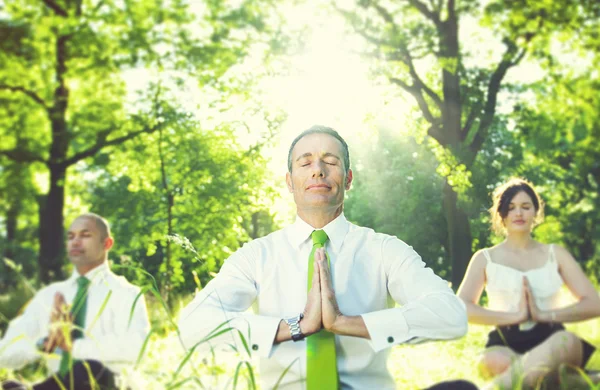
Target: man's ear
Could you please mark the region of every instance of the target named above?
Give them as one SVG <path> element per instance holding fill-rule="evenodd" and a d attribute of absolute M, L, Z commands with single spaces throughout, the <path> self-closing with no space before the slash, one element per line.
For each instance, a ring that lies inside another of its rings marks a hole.
<path fill-rule="evenodd" d="M 114 243 L 114 239 L 111 237 L 107 237 L 104 242 L 104 249 L 106 250 L 110 250 L 112 247 Z"/>
<path fill-rule="evenodd" d="M 351 169 L 349 169 L 346 176 L 345 190 L 347 191 L 348 190 L 351 188 L 351 184 L 353 180 L 353 173 Z"/>
<path fill-rule="evenodd" d="M 289 173 L 288 171 L 286 174 L 286 182 L 289 192 L 291 193 L 295 192 L 293 190 L 293 184 L 290 171 Z"/>

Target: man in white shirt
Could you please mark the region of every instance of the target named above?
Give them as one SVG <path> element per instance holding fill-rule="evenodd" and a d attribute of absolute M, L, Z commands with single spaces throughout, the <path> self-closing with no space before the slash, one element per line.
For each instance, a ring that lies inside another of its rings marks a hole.
<path fill-rule="evenodd" d="M 179 325 L 183 342 L 189 348 L 204 343 L 208 334 L 228 320 L 227 326 L 237 328 L 249 341 L 250 349 L 261 357 L 260 376 L 264 389 L 271 389 L 277 384 L 279 389 L 395 389 L 395 384 L 386 366 L 390 346 L 430 339 L 451 339 L 463 336 L 468 329 L 465 307 L 444 281 L 433 273 L 410 246 L 395 237 L 375 232 L 348 222 L 343 213 L 344 192 L 350 189 L 352 177 L 347 144 L 333 129 L 315 126 L 299 135 L 290 147 L 286 181 L 297 207 L 297 218 L 293 224 L 262 238 L 249 242 L 227 259 L 219 272 L 181 313 Z M 327 385 L 328 369 L 311 368 L 311 359 L 320 359 L 322 366 L 329 366 L 327 359 L 333 359 L 335 383 Z M 325 346 L 312 347 L 310 338 L 329 337 L 335 341 L 332 356 Z M 314 231 L 326 232 L 325 244 L 317 244 Z M 231 339 L 236 332 L 229 332 L 219 337 Z M 254 314 L 245 312 L 252 306 Z"/>
<path fill-rule="evenodd" d="M 63 389 L 90 389 L 97 384 L 103 389 L 115 387 L 115 377 L 135 362 L 150 329 L 144 297 L 139 295 L 140 289 L 130 284 L 125 278 L 112 273 L 107 263 L 108 253 L 114 243 L 107 221 L 96 214 L 88 213 L 80 216 L 74 220 L 67 233 L 67 244 L 68 256 L 75 269 L 67 280 L 50 284 L 38 292 L 26 307 L 22 315 L 12 321 L 0 343 L 0 367 L 17 369 L 42 357 L 53 374 L 46 380 L 32 386 L 36 390 Z M 11 381 L 2 384 L 4 389 L 24 389 L 24 385 Z"/>

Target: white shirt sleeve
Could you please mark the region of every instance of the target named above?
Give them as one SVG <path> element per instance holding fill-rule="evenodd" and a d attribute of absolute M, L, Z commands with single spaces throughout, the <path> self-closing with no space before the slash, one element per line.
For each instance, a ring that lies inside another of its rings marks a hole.
<path fill-rule="evenodd" d="M 263 357 L 269 357 L 272 351 L 273 343 L 281 318 L 244 313 L 254 302 L 258 294 L 255 275 L 256 271 L 254 259 L 250 245 L 247 244 L 227 259 L 216 277 L 208 283 L 182 311 L 179 321 L 179 328 L 183 345 L 188 349 L 223 343 L 233 343 L 240 349 L 244 349 L 244 343 L 251 352 Z M 220 331 L 227 330 L 219 335 Z"/>
<path fill-rule="evenodd" d="M 96 360 L 106 363 L 116 362 L 129 363 L 135 363 L 149 333 L 150 327 L 145 301 L 143 294 L 135 301 L 139 293 L 139 288 L 129 286 L 118 288 L 112 294 L 110 298 L 119 301 L 114 307 L 113 317 L 114 321 L 112 331 L 92 337 L 87 333 L 83 338 L 74 340 L 72 354 L 75 359 L 84 360 Z"/>
<path fill-rule="evenodd" d="M 426 267 L 420 256 L 408 245 L 394 237 L 384 240 L 382 248 L 383 261 L 387 276 L 389 295 L 403 307 L 382 310 L 362 315 L 363 319 L 371 337 L 371 345 L 376 352 L 393 345 L 405 343 L 412 343 L 426 339 L 433 339 L 442 340 L 463 337 L 467 331 L 467 318 L 465 305 L 453 292 L 446 281 L 435 275 L 431 269 Z"/>
<path fill-rule="evenodd" d="M 48 314 L 44 309 L 40 293 L 38 293 L 27 306 L 22 315 L 16 318 L 11 321 L 4 336 L 0 341 L 0 367 L 12 369 L 18 369 L 40 358 L 40 354 L 36 348 L 36 344 L 38 340 L 47 335 L 47 329 L 41 329 L 39 317 Z"/>

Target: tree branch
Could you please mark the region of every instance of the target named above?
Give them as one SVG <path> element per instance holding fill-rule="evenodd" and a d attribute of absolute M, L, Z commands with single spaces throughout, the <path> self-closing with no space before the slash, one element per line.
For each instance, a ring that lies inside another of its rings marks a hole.
<path fill-rule="evenodd" d="M 441 110 L 443 103 L 440 97 L 430 88 L 424 83 L 418 74 L 414 65 L 413 59 L 410 53 L 407 48 L 403 47 L 400 49 L 403 55 L 399 56 L 393 56 L 389 58 L 393 59 L 398 60 L 402 62 L 407 65 L 409 69 L 409 73 L 413 82 L 412 88 L 416 88 L 421 90 L 425 92 Z"/>
<path fill-rule="evenodd" d="M 439 2 L 436 2 L 436 0 L 428 0 L 429 4 L 432 8 L 434 11 L 439 13 L 440 8 L 439 6 Z"/>
<path fill-rule="evenodd" d="M 9 150 L 0 150 L 0 156 L 5 156 L 17 163 L 37 162 L 41 162 L 46 164 L 49 163 L 39 155 L 31 151 L 17 148 Z"/>
<path fill-rule="evenodd" d="M 389 77 L 390 81 L 398 85 L 413 96 L 416 100 L 425 118 L 432 125 L 430 132 L 434 138 L 441 142 L 441 133 L 439 129 L 440 120 L 433 115 L 423 93 L 425 93 L 441 111 L 443 103 L 440 97 L 430 88 L 425 84 L 418 74 L 408 47 L 399 40 L 397 55 L 393 55 L 388 57 L 402 62 L 408 66 L 410 76 L 412 80 L 412 86 L 402 80 L 394 77 Z M 375 2 L 369 2 L 366 6 L 372 6 L 381 17 L 392 29 L 394 35 L 400 38 L 401 34 L 395 22 L 392 14 L 383 6 Z M 379 47 L 385 44 L 390 47 L 397 47 L 371 36 L 363 30 L 359 29 L 354 22 L 353 25 L 354 29 L 368 41 Z M 420 9 L 420 11 L 428 13 L 430 18 L 439 25 L 439 14 L 429 11 L 426 5 L 417 0 L 409 0 L 412 5 Z"/>
<path fill-rule="evenodd" d="M 395 33 L 397 30 L 395 22 L 393 17 L 389 11 L 385 8 L 379 4 L 373 2 L 369 2 L 369 5 L 373 6 L 379 15 L 383 18 L 386 23 L 391 24 L 394 29 Z"/>
<path fill-rule="evenodd" d="M 461 141 L 463 141 L 467 136 L 474 122 L 478 115 L 478 113 L 481 109 L 480 104 L 477 104 L 473 107 L 472 107 L 467 118 L 465 125 L 462 130 L 461 135 Z"/>
<path fill-rule="evenodd" d="M 440 14 L 439 12 L 431 11 L 427 6 L 427 5 L 417 0 L 409 0 L 409 3 L 428 19 L 431 20 L 439 29 L 441 22 L 440 18 Z"/>
<path fill-rule="evenodd" d="M 435 121 L 435 119 L 429 108 L 429 107 L 423 96 L 421 88 L 417 87 L 414 85 L 409 85 L 404 81 L 395 77 L 389 77 L 389 80 L 393 83 L 399 86 L 406 91 L 412 95 L 416 100 L 424 116 L 427 121 L 433 124 Z"/>
<path fill-rule="evenodd" d="M 66 11 L 59 5 L 53 0 L 42 0 L 46 6 L 47 6 L 51 9 L 58 15 L 63 17 L 67 17 L 68 15 Z"/>
<path fill-rule="evenodd" d="M 420 90 L 424 91 L 434 102 L 441 110 L 442 104 L 442 100 L 435 92 L 424 83 L 418 74 L 414 65 L 412 57 L 407 46 L 403 45 L 399 48 L 402 55 L 395 58 L 403 62 L 408 66 L 411 77 L 413 81 L 413 86 L 409 88 L 415 87 Z M 399 34 L 397 27 L 391 14 L 387 9 L 380 5 L 375 3 L 370 3 L 377 11 L 386 23 L 391 24 L 395 34 Z M 411 4 L 415 2 L 414 6 L 422 6 L 429 12 L 430 12 L 425 5 L 415 0 L 410 0 Z M 438 23 L 439 21 L 439 14 L 438 16 Z M 419 103 L 420 107 L 421 103 Z"/>
<path fill-rule="evenodd" d="M 32 99 L 47 110 L 49 107 L 43 99 L 38 95 L 34 92 L 27 89 L 21 86 L 13 86 L 4 84 L 0 84 L 0 90 L 9 90 L 15 92 L 21 92 L 26 95 Z"/>
<path fill-rule="evenodd" d="M 515 43 L 505 39 L 505 44 L 507 47 L 502 59 L 492 74 L 488 86 L 486 100 L 478 129 L 469 148 L 475 154 L 480 150 L 487 135 L 488 130 L 492 123 L 495 113 L 498 93 L 500 89 L 501 83 L 507 72 L 510 68 L 518 64 L 520 60 L 524 57 L 525 49 L 519 52 Z"/>
<path fill-rule="evenodd" d="M 110 146 L 121 144 L 128 140 L 132 139 L 144 133 L 150 134 L 159 129 L 159 125 L 154 127 L 145 127 L 145 128 L 108 141 L 106 140 L 111 131 L 112 130 L 107 130 L 100 133 L 97 137 L 96 143 L 88 149 L 76 154 L 65 161 L 65 165 L 69 166 L 74 164 L 81 160 L 94 155 L 104 148 Z"/>
<path fill-rule="evenodd" d="M 448 16 L 448 20 L 456 20 L 456 19 L 455 0 L 448 0 L 447 5 Z"/>
<path fill-rule="evenodd" d="M 413 79 L 414 85 L 418 87 L 424 91 L 434 102 L 441 110 L 443 103 L 440 97 L 430 88 L 425 84 L 417 73 L 411 58 L 410 59 L 409 71 L 412 79 Z"/>
<path fill-rule="evenodd" d="M 426 101 L 422 93 L 422 89 L 413 85 L 412 87 L 402 80 L 394 77 L 389 77 L 389 80 L 393 83 L 398 85 L 413 96 L 417 102 L 422 112 L 424 117 L 431 125 L 431 126 L 428 132 L 431 136 L 439 142 L 443 144 L 443 135 L 439 128 L 441 124 L 439 118 L 437 118 L 432 114 Z"/>
<path fill-rule="evenodd" d="M 383 45 L 391 46 L 391 44 L 373 36 L 367 33 L 365 30 L 361 29 L 353 19 L 352 15 L 347 11 L 340 9 L 337 6 L 336 8 L 350 23 L 355 32 L 362 36 L 366 40 L 371 43 L 377 46 L 385 46 Z"/>

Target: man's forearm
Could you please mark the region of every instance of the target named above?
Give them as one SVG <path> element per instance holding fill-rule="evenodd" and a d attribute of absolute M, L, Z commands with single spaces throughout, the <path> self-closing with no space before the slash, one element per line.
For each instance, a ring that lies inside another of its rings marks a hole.
<path fill-rule="evenodd" d="M 289 325 L 283 320 L 281 320 L 279 324 L 273 344 L 278 344 L 287 341 L 291 340 L 291 334 Z"/>
<path fill-rule="evenodd" d="M 286 321 L 282 319 L 279 324 L 275 338 L 273 344 L 277 344 L 288 341 L 292 340 L 290 327 Z M 301 333 L 306 337 L 307 337 L 322 330 L 315 331 L 309 330 L 310 326 L 306 322 L 300 321 L 299 324 Z"/>
<path fill-rule="evenodd" d="M 348 316 L 342 315 L 337 318 L 331 331 L 335 334 L 340 335 L 358 337 L 370 339 L 370 335 L 362 316 Z"/>

